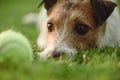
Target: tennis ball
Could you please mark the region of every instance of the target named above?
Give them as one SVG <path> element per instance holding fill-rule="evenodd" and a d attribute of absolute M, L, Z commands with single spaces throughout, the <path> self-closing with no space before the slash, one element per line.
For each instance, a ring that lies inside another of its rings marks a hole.
<path fill-rule="evenodd" d="M 25 36 L 20 33 L 16 32 L 12 30 L 8 30 L 3 32 L 0 34 L 0 59 L 5 60 L 9 60 L 14 62 L 18 62 L 31 61 L 33 60 L 33 55 L 32 48 L 29 42 Z"/>

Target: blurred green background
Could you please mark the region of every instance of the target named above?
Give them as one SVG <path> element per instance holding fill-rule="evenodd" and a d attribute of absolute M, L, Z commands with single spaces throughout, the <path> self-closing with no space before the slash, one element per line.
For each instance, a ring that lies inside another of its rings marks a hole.
<path fill-rule="evenodd" d="M 40 0 L 0 0 L 0 32 L 8 29 L 12 29 L 18 31 L 22 33 L 32 42 L 36 42 L 36 39 L 38 35 L 38 30 L 36 28 L 35 24 L 29 24 L 27 25 L 23 24 L 23 17 L 27 14 L 33 12 L 39 12 L 40 8 L 39 10 L 37 7 L 40 2 Z"/>

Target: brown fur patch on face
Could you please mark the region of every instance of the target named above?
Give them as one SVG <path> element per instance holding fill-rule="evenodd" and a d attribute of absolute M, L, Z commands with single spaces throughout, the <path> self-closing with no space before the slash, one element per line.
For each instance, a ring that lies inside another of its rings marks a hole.
<path fill-rule="evenodd" d="M 99 27 L 98 27 L 96 22 L 93 16 L 93 10 L 89 1 L 90 0 L 61 0 L 59 1 L 58 1 L 54 7 L 47 12 L 49 12 L 48 17 L 48 23 L 52 23 L 55 29 L 54 31 L 50 32 L 48 32 L 47 37 L 47 42 L 47 46 L 49 46 L 48 44 L 49 44 L 53 43 L 51 44 L 57 45 L 58 48 L 60 43 L 64 43 L 68 45 L 72 48 L 74 48 L 78 50 L 78 49 L 85 48 L 90 48 L 96 46 L 98 38 Z M 75 28 L 74 30 L 76 24 L 78 24 L 85 25 L 89 27 L 89 32 L 88 30 L 87 34 L 83 35 L 78 34 L 75 30 Z"/>

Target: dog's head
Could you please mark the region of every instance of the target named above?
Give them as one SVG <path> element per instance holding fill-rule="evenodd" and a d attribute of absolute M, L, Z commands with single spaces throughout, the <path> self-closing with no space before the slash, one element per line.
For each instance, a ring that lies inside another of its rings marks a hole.
<path fill-rule="evenodd" d="M 99 31 L 104 33 L 105 29 L 105 23 L 108 17 L 110 16 L 114 9 L 116 5 L 115 3 L 107 0 L 43 0 L 41 4 L 40 5 L 44 3 L 47 10 L 48 21 L 47 22 L 47 30 L 46 45 L 46 49 L 44 52 L 51 56 L 52 55 L 56 55 L 64 53 L 74 54 L 78 50 L 82 48 L 89 48 L 93 47 L 97 45 Z"/>

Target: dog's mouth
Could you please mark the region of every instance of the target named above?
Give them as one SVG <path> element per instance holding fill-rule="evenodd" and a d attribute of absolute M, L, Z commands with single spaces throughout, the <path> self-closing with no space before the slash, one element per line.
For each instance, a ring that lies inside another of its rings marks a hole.
<path fill-rule="evenodd" d="M 65 54 L 66 53 L 60 52 L 53 52 L 55 53 L 51 56 L 54 58 L 59 58 Z"/>

